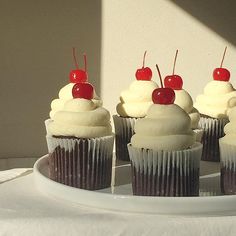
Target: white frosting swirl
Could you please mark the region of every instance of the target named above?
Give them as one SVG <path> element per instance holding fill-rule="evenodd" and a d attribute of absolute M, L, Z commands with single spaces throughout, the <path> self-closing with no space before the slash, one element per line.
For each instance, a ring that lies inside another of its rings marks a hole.
<path fill-rule="evenodd" d="M 60 89 L 59 93 L 59 97 L 58 99 L 54 99 L 51 103 L 51 110 L 49 115 L 52 120 L 54 118 L 54 114 L 58 111 L 62 110 L 64 106 L 65 102 L 73 98 L 72 93 L 72 89 L 75 84 L 73 83 L 69 83 L 61 89 Z M 94 90 L 94 95 L 93 102 L 98 106 L 102 106 L 102 102 Z"/>
<path fill-rule="evenodd" d="M 226 124 L 224 128 L 224 132 L 226 135 L 222 138 L 220 139 L 221 141 L 231 145 L 236 145 L 236 107 L 234 107 L 228 112 L 230 122 Z"/>
<path fill-rule="evenodd" d="M 200 119 L 200 115 L 198 111 L 198 110 L 193 107 L 193 101 L 190 95 L 186 90 L 182 89 L 183 90 L 174 90 L 175 92 L 175 104 L 177 104 L 179 106 L 189 114 L 191 121 L 191 128 L 194 129 L 198 128 L 198 124 Z"/>
<path fill-rule="evenodd" d="M 231 83 L 230 82 L 220 81 L 212 80 L 214 81 L 209 82 L 204 89 L 204 94 L 199 95 L 196 99 L 196 103 L 194 105 L 199 111 L 202 114 L 215 118 L 227 118 L 227 115 L 228 109 L 236 105 L 235 99 L 234 101 L 229 101 L 234 97 L 236 97 L 236 92 Z"/>
<path fill-rule="evenodd" d="M 51 134 L 57 136 L 70 136 L 82 138 L 93 138 L 106 136 L 111 134 L 112 130 L 110 122 L 110 116 L 109 111 L 101 107 L 98 107 L 92 100 L 83 99 L 77 98 L 79 99 L 71 99 L 65 102 L 64 106 L 62 110 L 58 111 L 54 114 L 54 118 L 52 122 L 50 122 L 48 129 Z"/>
<path fill-rule="evenodd" d="M 191 128 L 191 121 L 189 115 L 185 111 L 175 104 L 168 105 L 152 104 L 148 111 L 147 116 L 143 119 L 139 119 L 136 123 L 134 128 L 135 132 L 131 139 L 131 143 L 134 147 L 158 150 L 176 150 L 182 150 L 190 147 L 195 141 L 195 135 Z"/>
<path fill-rule="evenodd" d="M 153 90 L 157 88 L 159 86 L 153 81 L 134 80 L 136 81 L 132 82 L 128 90 L 122 91 L 120 98 L 121 102 L 117 105 L 116 109 L 118 114 L 123 117 L 129 117 L 140 118 L 146 116 L 148 108 L 149 108 L 152 103 L 153 105 L 152 98 L 152 94 Z"/>

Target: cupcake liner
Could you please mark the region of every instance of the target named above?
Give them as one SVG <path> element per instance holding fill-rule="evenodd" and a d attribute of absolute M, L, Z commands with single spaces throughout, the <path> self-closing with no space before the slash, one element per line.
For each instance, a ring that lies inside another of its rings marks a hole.
<path fill-rule="evenodd" d="M 133 147 L 131 144 L 128 144 L 128 148 L 131 161 L 132 175 L 132 186 L 134 195 L 151 196 L 199 196 L 199 172 L 200 160 L 202 149 L 202 144 L 196 142 L 191 148 L 180 151 L 158 151 L 147 149 Z"/>
<path fill-rule="evenodd" d="M 236 146 L 225 143 L 221 141 L 220 142 L 220 150 L 221 170 L 221 190 L 223 194 L 236 194 Z"/>
<path fill-rule="evenodd" d="M 204 129 L 196 128 L 198 129 L 193 129 L 194 134 L 195 132 L 196 138 L 196 142 L 200 142 L 201 143 L 202 142 L 203 130 Z"/>
<path fill-rule="evenodd" d="M 116 157 L 117 159 L 126 161 L 130 161 L 127 145 L 130 141 L 134 133 L 134 126 L 136 122 L 139 118 L 124 118 L 117 115 L 114 115 L 113 117 L 115 129 L 115 139 Z"/>
<path fill-rule="evenodd" d="M 203 148 L 202 156 L 201 160 L 208 161 L 219 162 L 220 160 L 219 142 L 219 138 L 220 138 L 224 136 L 224 126 L 230 121 L 226 118 L 219 119 L 207 117 L 201 117 L 199 123 L 199 125 L 204 131 L 202 138 Z"/>
<path fill-rule="evenodd" d="M 49 174 L 50 178 L 60 183 L 78 188 L 90 190 L 95 190 L 110 187 L 111 183 L 112 160 L 113 150 L 114 136 L 109 136 L 98 138 L 85 139 L 75 138 L 58 138 L 48 135 L 47 139 L 49 154 Z"/>
<path fill-rule="evenodd" d="M 46 119 L 48 120 L 45 120 L 44 124 L 45 122 L 45 125 L 46 131 L 48 135 L 50 134 L 49 129 L 48 130 L 49 124 L 54 120 L 50 119 Z"/>

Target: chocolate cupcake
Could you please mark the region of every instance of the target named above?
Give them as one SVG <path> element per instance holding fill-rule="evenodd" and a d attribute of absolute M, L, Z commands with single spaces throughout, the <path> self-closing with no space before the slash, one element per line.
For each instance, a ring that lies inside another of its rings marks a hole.
<path fill-rule="evenodd" d="M 131 138 L 134 133 L 134 126 L 137 120 L 146 116 L 148 109 L 152 103 L 152 99 L 151 96 L 154 89 L 159 86 L 153 81 L 151 81 L 152 73 L 151 69 L 149 67 L 145 67 L 143 61 L 143 67 L 137 70 L 136 75 L 137 80 L 131 83 L 129 89 L 121 92 L 120 101 L 116 108 L 118 115 L 113 116 L 115 131 L 116 157 L 121 160 L 130 161 L 128 152 L 127 145 L 130 141 Z M 144 61 L 145 59 L 146 51 L 144 55 Z"/>
<path fill-rule="evenodd" d="M 93 88 L 91 84 L 87 83 L 76 83 L 72 90 L 73 98 L 65 102 L 63 108 L 56 112 L 55 113 L 52 120 L 48 124 L 48 132 L 47 139 L 49 154 L 49 162 L 50 178 L 60 183 L 79 188 L 90 190 L 102 189 L 110 186 L 111 182 L 112 159 L 113 153 L 113 146 L 114 138 L 111 130 L 110 117 L 109 112 L 105 109 L 96 105 L 92 100 L 93 94 Z"/>
<path fill-rule="evenodd" d="M 229 122 L 227 112 L 228 114 L 228 110 L 236 105 L 236 100 L 234 97 L 236 96 L 236 92 L 231 83 L 226 81 L 218 81 L 214 80 L 207 84 L 204 90 L 204 94 L 197 96 L 195 106 L 201 114 L 199 125 L 204 131 L 202 139 L 203 147 L 202 160 L 207 161 L 211 161 L 218 162 L 220 161 L 219 142 L 219 138 L 224 137 L 224 126 Z"/>
<path fill-rule="evenodd" d="M 223 137 L 224 133 L 224 126 L 229 122 L 227 112 L 228 114 L 228 109 L 234 107 L 236 104 L 236 92 L 232 85 L 229 81 L 230 77 L 230 72 L 226 68 L 222 68 L 222 66 L 227 47 L 226 47 L 224 52 L 223 57 L 220 68 L 216 68 L 213 72 L 213 76 L 214 80 L 207 83 L 204 89 L 204 94 L 197 96 L 195 106 L 199 111 L 201 115 L 199 125 L 204 131 L 202 139 L 203 147 L 202 160 L 206 161 L 210 161 L 219 162 L 220 160 L 219 142 L 219 138 Z"/>
<path fill-rule="evenodd" d="M 221 173 L 221 190 L 223 194 L 236 194 L 236 107 L 235 107 L 229 111 L 229 118 L 230 122 L 224 127 L 224 131 L 226 135 L 219 140 L 220 147 Z"/>
<path fill-rule="evenodd" d="M 202 148 L 202 144 L 195 141 L 195 134 L 191 128 L 191 121 L 189 115 L 177 105 L 173 104 L 175 95 L 173 90 L 169 88 L 154 89 L 153 96 L 153 100 L 154 104 L 150 107 L 145 118 L 137 121 L 135 125 L 135 135 L 132 135 L 131 142 L 128 146 L 132 169 L 132 186 L 134 195 L 153 196 L 199 196 L 199 167 Z"/>

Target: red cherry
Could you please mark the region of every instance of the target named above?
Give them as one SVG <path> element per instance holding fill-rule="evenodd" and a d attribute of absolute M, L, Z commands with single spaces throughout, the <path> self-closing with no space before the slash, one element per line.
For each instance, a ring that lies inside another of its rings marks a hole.
<path fill-rule="evenodd" d="M 166 88 L 167 87 L 171 88 L 175 90 L 181 90 L 183 85 L 183 81 L 181 77 L 179 75 L 175 75 L 175 68 L 177 59 L 178 51 L 177 49 L 176 51 L 175 57 L 174 59 L 173 70 L 172 75 L 166 76 L 164 80 L 164 84 Z"/>
<path fill-rule="evenodd" d="M 225 81 L 229 81 L 230 77 L 230 73 L 229 70 L 228 70 L 225 68 L 216 68 L 215 70 L 214 68 L 213 75 L 214 80 Z"/>
<path fill-rule="evenodd" d="M 150 81 L 152 77 L 152 72 L 150 68 L 148 67 L 144 67 L 146 68 L 137 69 L 136 73 L 135 75 L 137 80 L 143 80 Z"/>
<path fill-rule="evenodd" d="M 170 76 L 166 76 L 164 80 L 164 84 L 166 88 L 167 87 L 171 88 L 175 90 L 181 90 L 183 85 L 183 81 L 181 77 L 178 75 L 168 75 Z"/>
<path fill-rule="evenodd" d="M 137 80 L 147 80 L 147 81 L 151 80 L 152 76 L 152 70 L 148 67 L 144 67 L 145 65 L 145 60 L 147 51 L 145 51 L 143 58 L 143 64 L 142 68 L 138 69 L 137 70 L 135 74 Z"/>
<path fill-rule="evenodd" d="M 72 91 L 73 98 L 82 98 L 90 100 L 94 97 L 93 96 L 94 90 L 92 85 L 89 83 L 77 83 L 73 86 Z"/>
<path fill-rule="evenodd" d="M 173 104 L 175 100 L 175 94 L 173 89 L 169 88 L 158 88 L 154 90 L 152 94 L 152 99 L 154 104 L 165 104 L 163 105 Z"/>
<path fill-rule="evenodd" d="M 71 83 L 86 82 L 88 80 L 88 76 L 87 72 L 86 72 L 82 70 L 76 69 L 77 70 L 73 70 L 71 71 L 69 76 L 70 80 Z"/>
<path fill-rule="evenodd" d="M 73 48 L 73 53 L 74 61 L 76 68 L 76 70 L 72 70 L 69 75 L 70 81 L 71 83 L 86 82 L 88 80 L 87 67 L 87 59 L 85 53 L 84 55 L 84 59 L 85 69 L 83 70 L 79 69 L 79 68 L 76 57 L 75 52 L 75 48 Z"/>
<path fill-rule="evenodd" d="M 175 93 L 173 89 L 171 88 L 163 88 L 163 84 L 161 74 L 158 66 L 156 63 L 156 67 L 159 75 L 161 86 L 161 88 L 158 88 L 153 91 L 152 95 L 152 99 L 154 104 L 162 104 L 164 105 L 173 104 L 175 100 Z"/>
<path fill-rule="evenodd" d="M 222 68 L 223 64 L 223 63 L 227 49 L 227 47 L 226 45 L 223 55 L 222 60 L 220 66 L 220 68 L 218 68 L 214 69 L 213 74 L 213 76 L 214 80 L 223 81 L 229 81 L 230 77 L 230 73 L 229 70 L 225 69 L 227 68 Z"/>

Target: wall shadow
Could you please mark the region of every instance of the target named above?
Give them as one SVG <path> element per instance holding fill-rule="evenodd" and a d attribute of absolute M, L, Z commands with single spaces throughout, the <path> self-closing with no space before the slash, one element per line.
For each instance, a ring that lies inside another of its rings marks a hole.
<path fill-rule="evenodd" d="M 19 1 L 15 0 L 10 0 L 6 1 L 0 1 L 0 13 L 1 17 L 0 26 L 1 30 L 0 45 L 0 105 L 1 109 L 0 122 L 0 128 L 1 132 L 0 141 L 0 157 L 38 157 L 47 152 L 45 137 L 46 132 L 43 121 L 49 117 L 50 105 L 52 99 L 57 98 L 59 89 L 69 82 L 69 71 L 74 68 L 72 53 L 72 47 L 76 46 L 80 65 L 83 66 L 83 52 L 87 52 L 89 78 L 90 82 L 94 84 L 98 95 L 100 94 L 101 42 L 101 0 L 88 1 L 86 0 L 60 0 L 54 1 L 42 0 L 38 1 L 24 0 Z"/>
<path fill-rule="evenodd" d="M 236 6 L 236 1 L 232 0 L 223 1 L 211 0 L 169 0 L 193 16 L 204 24 L 211 29 L 234 45 L 236 45 L 236 30 L 235 26 L 236 22 L 236 16 L 235 12 Z"/>

